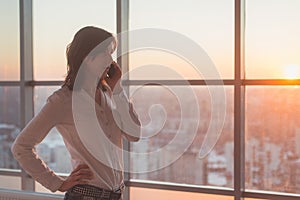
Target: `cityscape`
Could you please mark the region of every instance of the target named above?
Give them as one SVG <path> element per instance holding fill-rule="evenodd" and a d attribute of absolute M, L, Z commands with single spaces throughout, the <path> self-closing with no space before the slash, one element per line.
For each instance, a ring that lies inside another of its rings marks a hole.
<path fill-rule="evenodd" d="M 214 119 L 211 119 L 212 114 L 210 94 L 206 86 L 194 86 L 193 90 L 197 99 L 198 105 L 193 105 L 190 98 L 184 98 L 183 107 L 192 113 L 197 106 L 200 112 L 199 119 L 187 118 L 182 120 L 180 114 L 182 107 L 170 89 L 157 86 L 146 86 L 139 89 L 133 88 L 131 96 L 136 110 L 144 128 L 143 137 L 138 143 L 131 143 L 131 150 L 135 152 L 152 152 L 164 147 L 174 138 L 176 134 L 191 134 L 191 129 L 198 120 L 199 124 L 196 135 L 192 143 L 176 161 L 159 170 L 146 173 L 132 173 L 130 178 L 134 179 L 158 181 L 187 184 L 206 185 L 232 188 L 234 175 L 233 162 L 233 139 L 234 135 L 233 118 L 234 113 L 233 96 L 233 87 L 225 86 L 226 99 L 218 99 L 218 105 L 226 105 L 226 116 L 221 135 L 216 144 L 206 157 L 200 159 L 199 152 L 208 128 Z M 294 193 L 300 193 L 300 126 L 298 121 L 300 112 L 300 95 L 298 86 L 250 86 L 246 88 L 245 129 L 245 188 L 250 189 Z M 20 168 L 10 152 L 10 146 L 20 131 L 19 89 L 12 87 L 0 87 L 0 105 L 1 109 L 0 118 L 0 168 L 16 169 Z M 53 129 L 40 145 L 36 147 L 37 154 L 56 172 L 63 173 L 69 173 L 71 169 L 70 157 L 57 130 Z M 151 157 L 144 159 L 139 158 L 138 154 L 130 159 L 130 165 L 134 169 L 151 169 L 167 161 L 171 155 L 165 154 L 159 157 Z M 35 91 L 35 109 L 37 113 L 47 98 L 57 87 L 38 87 Z M 163 111 L 150 109 L 154 104 L 161 104 Z M 178 133 L 180 122 L 185 126 Z M 175 147 L 181 148 L 182 143 L 176 143 Z M 155 118 L 150 117 L 153 110 Z M 185 86 L 180 86 L 183 91 Z M 152 133 L 159 129 L 157 133 Z"/>

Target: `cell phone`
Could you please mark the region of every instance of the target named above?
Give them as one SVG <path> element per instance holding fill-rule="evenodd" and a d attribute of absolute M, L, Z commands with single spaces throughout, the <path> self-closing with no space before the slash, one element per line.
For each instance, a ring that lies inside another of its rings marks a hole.
<path fill-rule="evenodd" d="M 115 70 L 115 67 L 113 63 L 110 65 L 110 67 L 107 73 L 108 78 L 110 78 L 114 76 L 116 68 Z"/>

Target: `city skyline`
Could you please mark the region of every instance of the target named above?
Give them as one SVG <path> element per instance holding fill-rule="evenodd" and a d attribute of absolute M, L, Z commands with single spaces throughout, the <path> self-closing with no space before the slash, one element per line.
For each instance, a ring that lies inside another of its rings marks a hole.
<path fill-rule="evenodd" d="M 280 87 L 250 87 L 246 97 L 246 164 L 246 186 L 252 189 L 271 190 L 285 192 L 299 192 L 300 183 L 298 179 L 288 175 L 291 169 L 298 167 L 297 162 L 300 158 L 300 129 L 297 122 L 300 105 L 295 99 L 300 98 L 297 92 L 298 88 L 288 86 Z M 195 91 L 198 98 L 202 119 L 194 142 L 180 158 L 165 168 L 149 173 L 132 173 L 131 178 L 135 179 L 161 181 L 178 183 L 227 187 L 233 187 L 233 92 L 232 87 L 226 87 L 227 103 L 227 115 L 222 134 L 217 144 L 206 158 L 199 159 L 198 153 L 210 120 L 210 101 L 205 87 L 196 87 Z M 168 115 L 168 119 L 163 127 L 157 134 L 153 135 L 152 131 L 160 124 L 153 122 L 144 133 L 145 138 L 138 143 L 131 145 L 134 151 L 141 152 L 150 152 L 167 145 L 177 132 L 178 124 L 180 120 L 180 112 L 177 108 L 176 100 L 171 96 L 165 94 L 164 89 L 150 86 L 134 94 L 133 98 L 136 111 L 141 117 L 142 125 L 149 124 L 148 114 L 150 106 L 160 102 Z M 49 134 L 37 148 L 37 152 L 52 169 L 58 172 L 67 173 L 71 170 L 71 164 L 62 139 L 56 129 L 52 129 Z M 7 126 L 1 125 L 1 142 L 7 144 L 1 147 L 6 149 L 1 150 L 0 160 L 6 159 L 6 165 L 15 168 L 17 163 L 10 155 L 9 147 L 20 129 L 16 126 Z M 57 87 L 39 87 L 35 89 L 35 113 L 37 113 L 44 104 L 47 98 Z M 131 165 L 137 168 L 147 165 L 151 166 L 165 161 L 169 156 L 165 155 L 163 160 L 157 158 L 141 159 L 137 157 L 131 157 Z M 7 102 L 1 102 L 0 105 L 15 110 L 14 103 L 7 98 Z M 16 92 L 12 91 L 11 95 L 7 89 L 6 94 L 11 99 L 15 99 Z M 10 137 L 5 136 L 4 127 L 8 130 L 14 130 Z M 185 124 L 188 128 L 193 121 L 185 120 Z M 178 173 L 177 168 L 186 168 L 185 172 Z M 285 94 L 283 98 L 275 98 L 279 94 Z M 3 123 L 3 113 L 0 114 L 2 125 Z M 195 174 L 195 169 L 199 169 L 199 173 Z M 10 124 L 19 120 L 15 118 Z M 1 97 L 4 90 L 0 90 Z M 190 162 L 188 166 L 183 164 Z"/>

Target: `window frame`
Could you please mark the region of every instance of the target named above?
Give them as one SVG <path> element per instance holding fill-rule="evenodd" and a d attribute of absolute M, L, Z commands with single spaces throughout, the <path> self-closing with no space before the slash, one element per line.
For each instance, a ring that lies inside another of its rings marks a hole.
<path fill-rule="evenodd" d="M 295 80 L 275 79 L 245 79 L 244 49 L 245 19 L 245 0 L 234 0 L 234 44 L 234 79 L 223 79 L 224 85 L 234 86 L 234 183 L 233 188 L 224 188 L 209 186 L 202 186 L 171 183 L 130 179 L 130 174 L 125 172 L 125 181 L 127 186 L 157 189 L 181 191 L 222 195 L 230 196 L 237 200 L 242 200 L 245 198 L 261 198 L 280 199 L 284 200 L 291 199 L 298 199 L 300 194 L 294 194 L 274 192 L 247 190 L 245 187 L 245 95 L 245 87 L 254 85 L 261 86 L 275 85 L 278 86 L 287 85 L 291 86 L 296 85 L 300 85 L 300 79 Z M 33 75 L 33 47 L 32 4 L 33 0 L 19 0 L 20 26 L 20 81 L 0 81 L 0 86 L 18 86 L 20 89 L 20 98 L 21 102 L 20 109 L 20 118 L 21 129 L 34 115 L 34 106 L 33 97 L 34 87 L 39 86 L 58 86 L 62 84 L 62 81 L 35 81 Z M 116 0 L 116 15 L 117 33 L 129 30 L 129 8 L 130 0 Z M 24 170 L 4 169 L 0 169 L 0 175 L 21 177 L 22 185 L 22 190 L 35 191 L 35 182 Z M 191 86 L 208 85 L 215 85 L 220 80 L 188 80 Z M 122 69 L 124 73 L 129 70 L 128 63 L 128 55 L 118 57 L 118 62 L 122 64 Z M 123 83 L 128 86 L 141 85 L 147 80 L 127 80 Z M 162 80 L 167 85 L 183 85 L 184 83 L 179 80 Z M 128 41 L 120 41 L 120 46 L 117 53 L 120 56 L 121 49 L 128 48 Z M 129 168 L 129 158 L 124 157 L 125 168 Z M 125 141 L 124 148 L 130 150 L 130 144 Z M 130 194 L 127 190 L 124 196 L 126 199 L 130 199 Z M 65 176 L 64 173 L 59 175 Z"/>

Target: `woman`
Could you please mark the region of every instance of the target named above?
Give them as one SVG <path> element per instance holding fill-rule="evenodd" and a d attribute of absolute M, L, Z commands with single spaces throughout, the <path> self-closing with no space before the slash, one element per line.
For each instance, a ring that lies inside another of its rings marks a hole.
<path fill-rule="evenodd" d="M 120 67 L 113 61 L 111 55 L 115 49 L 117 43 L 112 34 L 100 28 L 88 26 L 83 28 L 76 33 L 71 43 L 67 48 L 67 57 L 68 71 L 63 86 L 49 97 L 47 103 L 38 114 L 29 122 L 16 139 L 12 147 L 12 151 L 15 157 L 19 162 L 22 168 L 37 181 L 53 192 L 58 191 L 66 192 L 65 197 L 66 200 L 88 199 L 121 199 L 123 187 L 123 174 L 122 145 L 122 136 L 131 141 L 138 141 L 140 134 L 140 124 L 138 118 L 133 109 L 132 105 L 128 100 L 120 83 L 121 73 Z M 35 146 L 42 141 L 53 127 L 56 127 L 62 136 L 66 146 L 71 155 L 73 170 L 68 177 L 64 179 L 55 174 L 38 156 L 35 151 Z M 88 122 L 94 120 L 93 115 L 85 111 L 88 106 L 92 99 L 96 118 L 104 134 L 100 134 Z M 88 145 L 96 136 L 99 140 L 97 152 L 100 152 L 100 158 L 95 155 Z M 84 119 L 84 131 L 79 131 L 80 127 L 76 121 L 79 109 L 82 108 L 84 112 L 79 112 L 79 116 Z M 80 104 L 74 104 L 76 99 L 80 99 Z M 129 117 L 135 124 L 130 126 Z M 86 137 L 92 133 L 92 136 Z M 113 149 L 117 147 L 118 150 Z"/>

